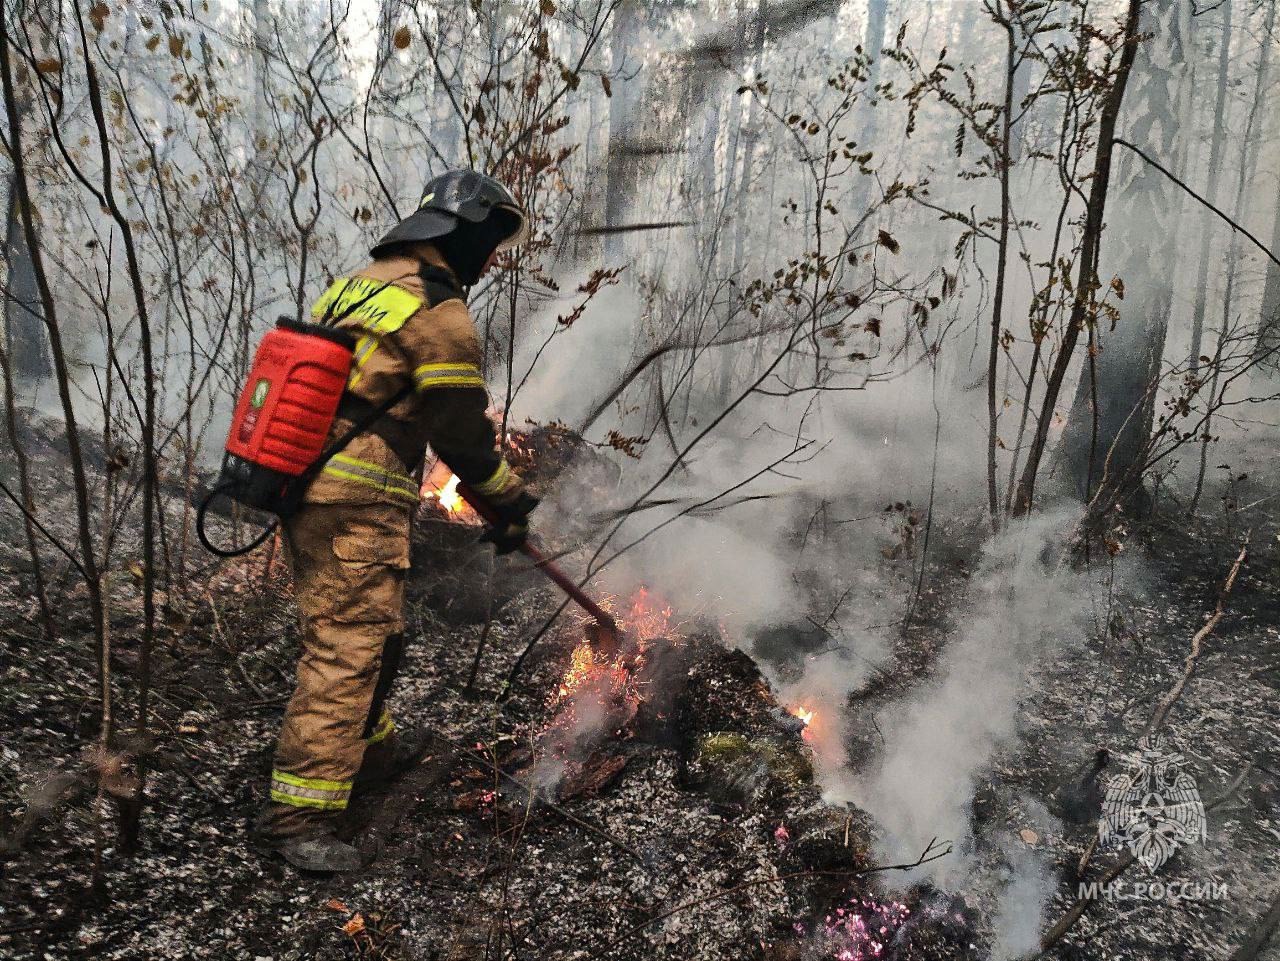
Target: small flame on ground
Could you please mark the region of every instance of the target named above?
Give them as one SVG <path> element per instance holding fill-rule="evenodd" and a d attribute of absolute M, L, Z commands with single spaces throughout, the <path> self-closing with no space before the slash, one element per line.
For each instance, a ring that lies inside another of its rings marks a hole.
<path fill-rule="evenodd" d="M 631 681 L 633 658 L 626 655 L 610 656 L 598 651 L 589 641 L 576 645 L 552 699 L 556 703 L 571 701 L 577 694 L 589 692 L 608 697 L 640 698 Z M 671 635 L 673 631 L 671 606 L 658 603 L 646 588 L 640 587 L 622 611 L 616 614 L 620 630 L 631 639 L 640 643 Z M 617 611 L 616 598 L 603 605 L 612 611 Z"/>
<path fill-rule="evenodd" d="M 654 600 L 646 587 L 640 586 L 636 592 L 627 608 L 618 619 L 624 632 L 641 641 L 670 636 L 673 630 L 672 619 L 673 614 L 671 606 Z"/>
<path fill-rule="evenodd" d="M 574 649 L 571 655 L 570 664 L 560 682 L 557 693 L 559 699 L 568 698 L 579 691 L 604 671 L 608 671 L 614 675 L 612 687 L 616 688 L 625 684 L 626 669 L 597 653 L 589 642 L 583 642 Z"/>
<path fill-rule="evenodd" d="M 795 706 L 788 709 L 788 713 L 800 720 L 804 726 L 801 731 L 801 736 L 805 741 L 809 741 L 813 735 L 813 730 L 812 726 L 815 716 L 815 712 L 803 706 Z"/>
<path fill-rule="evenodd" d="M 475 520 L 474 513 L 457 490 L 460 480 L 443 462 L 437 461 L 427 474 L 423 484 L 422 494 L 425 499 L 434 500 L 450 519 Z"/>

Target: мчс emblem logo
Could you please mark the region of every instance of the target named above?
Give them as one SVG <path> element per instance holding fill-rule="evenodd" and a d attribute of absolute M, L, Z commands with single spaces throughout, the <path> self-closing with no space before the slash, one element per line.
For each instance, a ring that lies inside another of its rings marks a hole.
<path fill-rule="evenodd" d="M 1205 810 L 1195 782 L 1185 769 L 1186 759 L 1158 733 L 1140 739 L 1137 752 L 1125 758 L 1126 771 L 1110 780 L 1104 799 L 1103 815 L 1099 825 L 1099 841 L 1104 846 L 1125 846 L 1153 873 L 1182 845 L 1204 840 L 1206 836 Z"/>

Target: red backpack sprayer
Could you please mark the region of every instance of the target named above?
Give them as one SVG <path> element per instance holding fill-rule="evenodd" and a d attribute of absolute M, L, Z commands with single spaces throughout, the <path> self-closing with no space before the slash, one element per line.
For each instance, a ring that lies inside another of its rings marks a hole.
<path fill-rule="evenodd" d="M 334 299 L 318 323 L 301 322 L 282 317 L 260 342 L 231 420 L 220 475 L 214 487 L 196 510 L 196 532 L 202 546 L 223 559 L 247 554 L 262 544 L 278 529 L 278 519 L 247 545 L 228 549 L 213 544 L 206 533 L 206 516 L 214 498 L 225 495 L 243 506 L 287 518 L 297 511 L 307 486 L 326 462 L 413 392 L 411 383 L 341 436 L 326 446 L 351 370 L 356 342 L 354 335 L 334 325 L 388 286 L 356 281 L 363 297 L 352 304 L 345 295 Z M 533 564 L 597 621 L 602 642 L 616 643 L 617 627 L 612 617 L 582 591 L 559 567 L 544 556 L 534 545 L 527 542 L 520 547 Z M 460 483 L 458 492 L 491 527 L 501 523 L 498 512 L 473 490 Z M 334 317 L 338 304 L 345 309 Z"/>

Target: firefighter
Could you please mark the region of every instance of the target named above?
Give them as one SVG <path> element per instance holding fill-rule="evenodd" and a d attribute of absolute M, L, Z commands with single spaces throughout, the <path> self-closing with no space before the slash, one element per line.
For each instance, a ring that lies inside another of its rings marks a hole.
<path fill-rule="evenodd" d="M 372 264 L 334 283 L 313 307 L 313 320 L 338 317 L 338 325 L 358 336 L 352 371 L 330 438 L 340 437 L 411 382 L 414 391 L 326 463 L 307 490 L 300 510 L 285 521 L 285 535 L 301 616 L 301 650 L 295 691 L 287 707 L 274 758 L 269 803 L 255 825 L 256 840 L 300 869 L 349 872 L 364 865 L 361 852 L 335 835 L 336 821 L 354 792 L 395 775 L 421 754 L 398 733 L 386 703 L 403 651 L 402 615 L 403 581 L 409 562 L 411 517 L 418 503 L 419 483 L 413 476 L 428 445 L 459 477 L 493 505 L 502 522 L 486 534 L 501 554 L 519 547 L 526 536 L 528 515 L 536 505 L 499 452 L 480 369 L 481 347 L 463 296 L 502 251 L 524 240 L 528 231 L 526 213 L 502 184 L 474 170 L 446 172 L 427 185 L 418 208 L 372 247 Z"/>

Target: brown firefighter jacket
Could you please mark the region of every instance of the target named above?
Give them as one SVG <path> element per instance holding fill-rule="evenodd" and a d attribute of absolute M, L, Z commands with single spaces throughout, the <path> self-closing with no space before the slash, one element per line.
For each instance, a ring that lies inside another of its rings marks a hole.
<path fill-rule="evenodd" d="M 497 448 L 494 425 L 487 415 L 488 397 L 480 369 L 481 349 L 475 326 L 465 303 L 444 286 L 424 278 L 420 259 L 408 255 L 381 258 L 352 275 L 334 282 L 313 308 L 313 319 L 338 318 L 336 325 L 358 336 L 348 391 L 365 410 L 383 404 L 411 382 L 414 392 L 389 411 L 400 442 L 396 451 L 383 433 L 363 432 L 329 460 L 305 494 L 305 503 L 385 503 L 413 507 L 418 501 L 419 487 L 410 475 L 427 443 L 464 482 L 496 504 L 510 501 L 522 487 Z M 359 418 L 344 403 L 330 438 L 342 436 Z M 424 245 L 418 249 L 423 260 L 452 277 L 435 247 Z"/>

